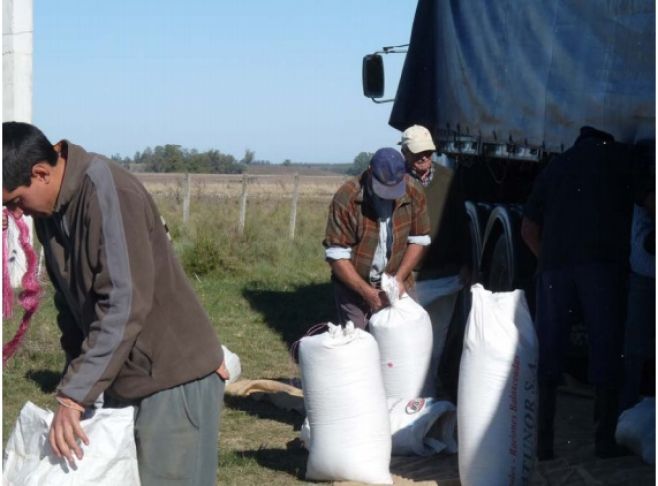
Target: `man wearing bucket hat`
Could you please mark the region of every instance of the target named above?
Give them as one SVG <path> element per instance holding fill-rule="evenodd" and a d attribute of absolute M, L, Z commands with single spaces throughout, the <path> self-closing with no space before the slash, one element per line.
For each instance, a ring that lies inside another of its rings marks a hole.
<path fill-rule="evenodd" d="M 440 369 L 441 379 L 441 393 L 446 393 L 451 400 L 456 400 L 458 368 L 461 356 L 461 344 L 463 340 L 464 316 L 464 299 L 459 296 L 464 285 L 468 285 L 470 248 L 468 227 L 463 195 L 454 181 L 454 170 L 432 160 L 436 148 L 429 130 L 422 125 L 412 125 L 403 132 L 399 144 L 406 163 L 408 173 L 422 185 L 426 196 L 430 223 L 431 244 L 416 269 L 418 299 L 428 312 L 432 321 L 434 338 L 431 367 L 434 376 Z M 433 380 L 427 380 L 427 396 L 434 396 L 437 391 Z"/>
<path fill-rule="evenodd" d="M 324 242 L 325 256 L 331 267 L 339 321 L 343 324 L 350 320 L 358 327 L 365 329 L 370 314 L 387 305 L 385 297 L 378 287 L 384 272 L 395 276 L 402 291 L 408 291 L 413 295 L 413 277 L 412 272 L 422 257 L 425 247 L 430 244 L 430 227 L 425 198 L 421 185 L 406 174 L 404 159 L 395 148 L 382 148 L 375 152 L 366 171 L 359 176 L 344 183 L 334 195 L 329 211 Z"/>

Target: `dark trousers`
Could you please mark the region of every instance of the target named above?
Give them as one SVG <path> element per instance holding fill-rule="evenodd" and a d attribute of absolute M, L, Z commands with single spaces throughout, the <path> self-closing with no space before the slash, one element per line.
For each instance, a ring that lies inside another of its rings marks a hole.
<path fill-rule="evenodd" d="M 571 325 L 579 319 L 584 322 L 587 330 L 589 350 L 589 379 L 592 384 L 609 387 L 619 386 L 623 337 L 623 327 L 625 283 L 625 273 L 620 265 L 609 263 L 594 263 L 553 270 L 546 270 L 540 273 L 537 284 L 537 300 L 536 327 L 539 343 L 539 381 L 558 382 L 563 371 L 565 357 L 568 350 Z"/>
<path fill-rule="evenodd" d="M 622 391 L 621 408 L 623 410 L 636 404 L 639 400 L 643 368 L 647 359 L 655 357 L 655 306 L 656 302 L 655 289 L 655 279 L 631 273 L 629 279 L 628 302 L 624 343 L 624 383 Z"/>
<path fill-rule="evenodd" d="M 218 445 L 220 418 L 223 402 L 225 382 L 214 372 L 203 378 L 161 391 L 140 400 L 128 402 L 106 396 L 104 406 L 109 408 L 131 405 L 135 406 L 135 437 L 141 486 L 203 486 L 216 484 L 218 464 Z"/>
<path fill-rule="evenodd" d="M 333 279 L 334 295 L 338 319 L 338 323 L 344 326 L 348 321 L 352 321 L 355 327 L 366 330 L 371 313 L 368 305 L 361 296 L 336 279 Z"/>
<path fill-rule="evenodd" d="M 618 454 L 614 436 L 619 411 L 618 398 L 620 381 L 624 307 L 625 273 L 620 265 L 605 263 L 594 263 L 541 272 L 537 281 L 537 292 L 536 327 L 539 343 L 539 365 L 538 456 L 540 460 L 553 458 L 553 424 L 556 406 L 556 388 L 561 376 L 568 347 L 571 325 L 578 320 L 583 320 L 587 331 L 589 348 L 589 381 L 596 386 L 595 409 L 594 414 L 597 425 L 595 433 L 595 451 L 598 457 L 613 457 Z"/>
<path fill-rule="evenodd" d="M 219 427 L 225 384 L 215 372 L 203 378 L 162 391 L 141 400 L 135 416 L 135 435 L 140 476 L 142 486 L 209 486 L 217 483 Z"/>

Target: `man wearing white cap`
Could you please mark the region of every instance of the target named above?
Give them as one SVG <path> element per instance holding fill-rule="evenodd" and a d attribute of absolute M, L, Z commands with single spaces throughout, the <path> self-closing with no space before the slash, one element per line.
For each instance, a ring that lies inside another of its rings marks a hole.
<path fill-rule="evenodd" d="M 469 250 L 468 230 L 463 197 L 453 181 L 454 171 L 431 160 L 437 148 L 428 129 L 419 125 L 413 125 L 405 130 L 399 143 L 405 159 L 408 173 L 420 182 L 425 191 L 431 227 L 430 235 L 432 243 L 416 270 L 418 283 L 417 293 L 420 303 L 424 305 L 430 316 L 433 326 L 434 343 L 431 366 L 431 378 L 435 378 L 440 361 L 446 365 L 442 367 L 442 386 L 449 396 L 456 392 L 457 365 L 459 361 L 460 346 L 446 351 L 453 355 L 441 359 L 447 338 L 448 330 L 455 316 L 459 292 L 467 282 Z M 463 330 L 461 322 L 454 322 L 451 335 L 457 334 L 454 339 L 461 342 L 459 330 Z M 429 396 L 434 396 L 436 392 L 436 383 L 430 378 L 425 389 Z"/>

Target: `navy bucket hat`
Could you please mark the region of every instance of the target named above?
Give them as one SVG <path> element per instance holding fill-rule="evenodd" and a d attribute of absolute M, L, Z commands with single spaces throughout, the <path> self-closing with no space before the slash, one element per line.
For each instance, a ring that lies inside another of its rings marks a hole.
<path fill-rule="evenodd" d="M 381 148 L 375 152 L 370 162 L 372 188 L 375 194 L 381 198 L 390 200 L 402 197 L 405 193 L 406 188 L 404 179 L 406 171 L 404 158 L 399 151 L 393 148 Z"/>

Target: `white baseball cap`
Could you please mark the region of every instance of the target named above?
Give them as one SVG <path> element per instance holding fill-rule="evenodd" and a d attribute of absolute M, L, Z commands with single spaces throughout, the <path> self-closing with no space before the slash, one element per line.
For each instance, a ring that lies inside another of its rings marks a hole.
<path fill-rule="evenodd" d="M 420 125 L 412 125 L 403 132 L 401 140 L 398 144 L 407 149 L 411 152 L 415 154 L 428 151 L 436 151 L 436 148 L 433 142 L 432 137 L 428 129 Z"/>

